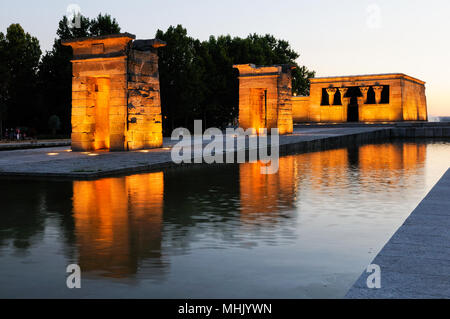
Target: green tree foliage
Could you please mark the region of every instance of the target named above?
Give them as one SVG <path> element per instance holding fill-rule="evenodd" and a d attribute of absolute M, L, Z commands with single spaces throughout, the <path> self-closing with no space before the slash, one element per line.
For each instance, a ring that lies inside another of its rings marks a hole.
<path fill-rule="evenodd" d="M 202 83 L 201 78 L 202 70 L 198 68 L 199 64 L 196 60 L 197 47 L 200 45 L 199 41 L 187 36 L 187 31 L 180 26 L 174 27 L 170 26 L 166 32 L 157 31 L 156 37 L 167 42 L 167 46 L 159 50 L 159 67 L 161 94 L 164 98 L 165 107 L 162 109 L 163 117 L 164 131 L 170 134 L 175 125 L 188 126 L 191 119 L 196 116 L 196 109 L 202 100 Z"/>
<path fill-rule="evenodd" d="M 45 53 L 39 65 L 40 108 L 42 113 L 42 119 L 39 129 L 42 130 L 48 129 L 45 125 L 49 116 L 53 114 L 58 116 L 61 120 L 61 129 L 63 133 L 69 134 L 71 130 L 70 118 L 71 106 L 71 89 L 72 67 L 70 61 L 72 57 L 72 48 L 61 45 L 61 40 L 94 36 L 99 36 L 120 33 L 120 27 L 115 19 L 107 14 L 104 15 L 100 14 L 94 19 L 90 19 L 81 15 L 79 29 L 74 23 L 70 26 L 68 19 L 65 15 L 59 22 L 57 32 L 58 37 L 54 42 L 52 50 Z"/>
<path fill-rule="evenodd" d="M 192 128 L 194 119 L 203 119 L 205 127 L 225 127 L 234 121 L 238 114 L 238 72 L 231 67 L 235 64 L 252 63 L 258 65 L 291 64 L 296 67 L 293 73 L 293 93 L 300 95 L 309 95 L 309 79 L 316 74 L 296 62 L 300 55 L 292 49 L 287 41 L 277 39 L 273 36 L 252 34 L 245 38 L 225 36 L 212 37 L 207 41 L 201 42 L 187 35 L 187 30 L 179 25 L 170 27 L 164 32 L 158 29 L 156 37 L 167 42 L 167 46 L 159 50 L 159 62 L 164 134 L 168 135 L 175 128 L 179 126 Z"/>
<path fill-rule="evenodd" d="M 48 121 L 48 125 L 51 130 L 52 130 L 52 134 L 55 135 L 57 130 L 59 130 L 61 126 L 61 123 L 59 117 L 56 115 L 51 115 Z"/>
<path fill-rule="evenodd" d="M 22 126 L 32 121 L 38 112 L 35 98 L 37 89 L 36 84 L 38 65 L 41 54 L 39 42 L 36 37 L 32 37 L 28 32 L 27 34 L 19 24 L 11 24 L 7 29 L 6 35 L 0 32 L 0 122 L 7 121 L 6 126 Z"/>
<path fill-rule="evenodd" d="M 99 14 L 96 19 L 92 20 L 91 23 L 89 31 L 91 37 L 92 36 L 100 36 L 120 33 L 120 27 L 118 23 L 115 18 L 111 18 L 111 16 L 107 14 L 103 15 Z"/>

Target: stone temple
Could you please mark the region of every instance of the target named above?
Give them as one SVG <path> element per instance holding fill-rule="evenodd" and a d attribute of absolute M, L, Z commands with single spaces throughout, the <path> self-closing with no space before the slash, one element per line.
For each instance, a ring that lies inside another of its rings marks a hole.
<path fill-rule="evenodd" d="M 72 61 L 73 72 L 72 83 L 72 150 L 77 151 L 105 150 L 122 151 L 161 147 L 163 142 L 162 135 L 162 122 L 157 48 L 165 46 L 164 42 L 157 39 L 147 40 L 136 40 L 134 35 L 127 33 L 113 35 L 69 40 L 63 41 L 63 45 L 72 46 L 74 57 Z"/>
<path fill-rule="evenodd" d="M 244 129 L 253 128 L 257 130 L 261 128 L 267 128 L 269 134 L 271 128 L 279 128 L 279 134 L 293 133 L 292 102 L 292 77 L 291 72 L 294 67 L 287 65 L 264 66 L 258 67 L 252 64 L 242 64 L 233 66 L 239 70 L 239 126 Z"/>
<path fill-rule="evenodd" d="M 62 44 L 73 48 L 72 107 L 72 151 L 106 150 L 111 151 L 127 151 L 163 147 L 161 104 L 157 49 L 166 45 L 163 41 L 157 39 L 147 40 L 136 40 L 134 35 L 126 33 L 105 36 L 66 40 Z M 258 66 L 252 64 L 233 65 L 239 72 L 239 127 L 246 129 L 254 129 L 267 128 L 269 134 L 271 128 L 278 128 L 280 134 L 288 134 L 293 132 L 293 122 L 308 122 L 333 123 L 354 122 L 374 122 L 427 121 L 427 107 L 425 93 L 425 82 L 403 74 L 390 74 L 311 78 L 310 96 L 292 96 L 292 71 L 295 67 L 288 65 Z"/>
<path fill-rule="evenodd" d="M 280 134 L 292 133 L 293 123 L 310 122 L 323 123 L 370 122 L 427 121 L 427 105 L 425 93 L 425 82 L 404 74 L 389 74 L 312 78 L 310 88 L 310 96 L 292 96 L 291 73 L 292 68 L 287 65 L 263 66 L 256 66 L 252 64 L 234 65 L 239 71 L 239 126 L 245 129 L 250 128 L 273 128 L 278 127 Z"/>
<path fill-rule="evenodd" d="M 292 97 L 293 111 L 293 121 L 298 122 L 382 122 L 415 121 L 427 121 L 427 105 L 425 93 L 425 82 L 404 74 L 382 74 L 378 75 L 347 76 L 315 78 L 311 78 L 310 97 Z"/>

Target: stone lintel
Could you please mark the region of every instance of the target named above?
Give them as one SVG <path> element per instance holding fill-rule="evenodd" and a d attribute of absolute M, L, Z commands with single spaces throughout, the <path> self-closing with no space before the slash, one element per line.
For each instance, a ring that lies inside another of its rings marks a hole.
<path fill-rule="evenodd" d="M 257 76 L 262 76 L 279 75 L 282 73 L 286 73 L 290 70 L 295 69 L 295 66 L 289 65 L 288 64 L 268 66 L 257 66 L 254 64 L 240 64 L 236 65 L 233 65 L 233 68 L 239 69 L 240 77 Z"/>
<path fill-rule="evenodd" d="M 121 34 L 105 36 L 84 38 L 61 41 L 62 45 L 69 46 L 73 49 L 74 60 L 79 60 L 103 57 L 112 57 L 126 55 L 129 44 L 131 42 L 135 39 L 135 36 L 128 33 Z"/>
<path fill-rule="evenodd" d="M 166 42 L 158 39 L 148 39 L 146 40 L 137 40 L 133 41 L 132 49 L 134 50 L 141 51 L 149 51 L 153 49 L 155 49 L 166 46 L 167 44 Z"/>
<path fill-rule="evenodd" d="M 353 82 L 359 82 L 363 83 L 366 81 L 394 80 L 398 79 L 398 80 L 402 79 L 410 81 L 425 86 L 426 82 L 402 73 L 387 73 L 385 74 L 379 74 L 357 75 L 341 76 L 321 77 L 311 78 L 310 80 L 311 84 L 321 83 L 322 84 L 326 84 L 340 82 L 338 83 Z M 363 86 L 361 84 L 356 86 Z"/>
<path fill-rule="evenodd" d="M 83 42 L 94 42 L 98 41 L 102 42 L 102 40 L 113 39 L 124 39 L 133 40 L 137 37 L 134 35 L 126 32 L 124 33 L 114 34 L 101 36 L 91 37 L 86 37 L 78 38 L 63 40 L 61 42 L 62 45 L 71 46 L 76 46 Z"/>
<path fill-rule="evenodd" d="M 110 56 L 106 57 L 102 56 L 96 56 L 90 55 L 92 56 L 80 57 L 75 58 L 77 59 L 72 59 L 71 62 L 74 63 L 80 63 L 87 62 L 86 59 L 89 62 L 103 61 L 118 60 L 123 60 L 127 59 L 127 56 L 125 55 Z"/>

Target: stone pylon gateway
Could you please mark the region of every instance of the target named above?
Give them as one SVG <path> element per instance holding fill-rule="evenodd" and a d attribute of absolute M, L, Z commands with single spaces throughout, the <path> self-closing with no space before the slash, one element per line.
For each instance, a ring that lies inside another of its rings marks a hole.
<path fill-rule="evenodd" d="M 74 57 L 72 61 L 73 70 L 72 87 L 72 151 L 89 151 L 103 149 L 113 151 L 122 151 L 161 147 L 163 143 L 162 132 L 162 122 L 157 48 L 167 45 L 162 41 L 157 39 L 147 40 L 136 40 L 134 35 L 126 33 L 105 36 L 65 40 L 62 44 L 73 48 Z"/>
<path fill-rule="evenodd" d="M 253 64 L 242 64 L 232 66 L 239 70 L 239 126 L 244 129 L 252 128 L 258 130 L 261 128 L 267 128 L 269 134 L 271 128 L 279 128 L 279 134 L 293 133 L 292 104 L 291 100 L 292 94 L 292 71 L 295 67 L 288 65 L 256 66 Z"/>
<path fill-rule="evenodd" d="M 425 82 L 402 73 L 310 78 L 310 96 L 292 96 L 292 67 L 288 65 L 258 66 L 251 64 L 234 65 L 239 71 L 239 126 L 244 129 L 253 128 L 257 130 L 261 128 L 278 128 L 280 134 L 292 133 L 294 123 L 334 123 L 357 122 L 370 123 L 383 122 L 424 121 L 428 120 Z"/>

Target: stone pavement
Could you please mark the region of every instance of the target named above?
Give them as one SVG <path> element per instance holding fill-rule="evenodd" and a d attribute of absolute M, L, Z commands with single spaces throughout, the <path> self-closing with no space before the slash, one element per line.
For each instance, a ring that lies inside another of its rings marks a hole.
<path fill-rule="evenodd" d="M 54 140 L 33 140 L 29 141 L 7 142 L 0 142 L 0 151 L 7 150 L 25 149 L 34 148 L 50 147 L 63 146 L 67 146 L 71 144 L 71 140 L 69 139 L 56 139 Z"/>
<path fill-rule="evenodd" d="M 34 149 L 7 151 L 0 152 L 0 176 L 22 176 L 78 178 L 82 179 L 97 178 L 103 176 L 132 173 L 155 170 L 176 165 L 171 159 L 171 146 L 178 142 L 164 139 L 164 148 L 143 151 L 121 152 L 71 152 L 69 147 L 58 147 Z M 299 152 L 319 149 L 323 147 L 337 147 L 360 141 L 369 141 L 373 139 L 389 137 L 389 129 L 377 127 L 357 127 L 355 128 L 302 128 L 294 130 L 294 134 L 280 136 L 280 155 L 292 152 Z M 226 151 L 233 152 L 235 149 Z M 204 145 L 210 142 L 206 141 Z"/>
<path fill-rule="evenodd" d="M 381 269 L 381 289 L 368 289 L 366 282 L 368 273 L 364 272 L 348 292 L 345 298 L 361 299 L 376 298 L 394 298 L 398 299 L 411 298 L 450 298 L 450 172 L 450 168 L 431 191 L 406 220 L 371 263 L 379 265 Z"/>

